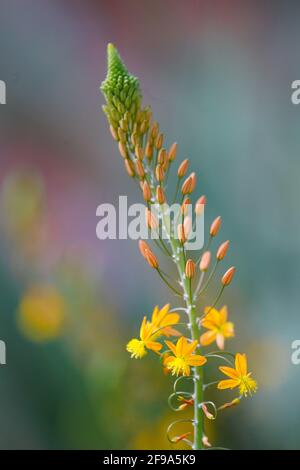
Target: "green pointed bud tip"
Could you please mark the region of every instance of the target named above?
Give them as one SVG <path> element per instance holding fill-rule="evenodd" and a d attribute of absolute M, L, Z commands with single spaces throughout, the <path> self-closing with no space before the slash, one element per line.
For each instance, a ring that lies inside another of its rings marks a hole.
<path fill-rule="evenodd" d="M 139 82 L 137 78 L 130 74 L 123 62 L 117 50 L 113 44 L 109 43 L 107 47 L 107 74 L 106 78 L 102 83 L 100 88 L 107 101 L 108 105 L 115 105 L 112 99 L 115 96 L 120 99 L 129 111 L 128 100 L 132 104 L 136 97 L 140 97 L 140 91 Z"/>

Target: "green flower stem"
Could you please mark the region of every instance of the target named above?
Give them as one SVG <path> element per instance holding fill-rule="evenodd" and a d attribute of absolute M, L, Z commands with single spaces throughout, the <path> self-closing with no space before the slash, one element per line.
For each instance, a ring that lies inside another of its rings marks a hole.
<path fill-rule="evenodd" d="M 189 317 L 191 335 L 191 339 L 198 341 L 200 333 L 196 318 L 196 309 L 193 303 L 193 297 L 190 280 L 187 279 L 185 275 L 185 255 L 183 247 L 177 239 L 170 237 L 169 241 L 175 261 L 181 282 L 184 295 L 184 299 Z M 203 447 L 202 441 L 203 429 L 203 413 L 200 405 L 203 401 L 203 371 L 201 366 L 193 367 L 194 389 L 194 439 L 193 448 L 200 451 Z M 164 214 L 162 210 L 162 220 L 164 221 Z M 198 353 L 201 354 L 200 347 L 198 347 Z M 168 224 L 164 223 L 166 229 Z M 178 255 L 178 261 L 176 260 Z"/>

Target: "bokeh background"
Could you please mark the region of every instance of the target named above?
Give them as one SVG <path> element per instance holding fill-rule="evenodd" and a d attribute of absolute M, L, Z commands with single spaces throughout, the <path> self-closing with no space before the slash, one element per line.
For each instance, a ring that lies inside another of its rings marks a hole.
<path fill-rule="evenodd" d="M 300 366 L 291 365 L 291 341 L 300 338 L 299 304 L 300 256 L 299 184 L 300 168 L 300 108 L 291 104 L 291 82 L 299 78 L 298 44 L 300 40 L 299 13 L 296 3 L 239 1 L 117 1 L 1 0 L 0 31 L 0 78 L 7 83 L 7 104 L 0 106 L 0 337 L 7 344 L 7 366 L 0 366 L 0 448 L 72 448 L 141 449 L 170 448 L 164 431 L 174 416 L 165 403 L 172 384 L 149 355 L 144 361 L 131 361 L 124 347 L 128 339 L 137 333 L 141 317 L 158 303 L 175 302 L 144 262 L 134 241 L 99 241 L 96 237 L 96 207 L 103 202 L 117 203 L 119 195 L 127 194 L 132 202 L 140 201 L 137 189 L 126 176 L 101 108 L 103 101 L 98 88 L 106 72 L 106 43 L 115 42 L 130 70 L 141 79 L 145 103 L 149 103 L 169 142 L 178 141 L 180 157 L 188 157 L 199 176 L 198 191 L 207 195 L 206 224 L 221 213 L 223 220 L 220 241 L 230 238 L 232 245 L 225 265 L 236 264 L 238 274 L 223 298 L 236 325 L 237 337 L 229 344 L 233 350 L 247 351 L 252 371 L 259 383 L 259 393 L 236 408 L 224 412 L 207 432 L 213 444 L 233 448 L 300 448 Z M 212 397 L 219 401 L 221 392 L 212 392 Z"/>

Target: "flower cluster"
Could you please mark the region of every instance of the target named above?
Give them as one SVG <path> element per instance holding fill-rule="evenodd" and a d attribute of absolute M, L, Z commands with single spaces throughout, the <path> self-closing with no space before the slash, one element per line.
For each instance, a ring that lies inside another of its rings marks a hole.
<path fill-rule="evenodd" d="M 156 305 L 150 320 L 144 315 L 138 338 L 131 339 L 126 347 L 132 358 L 141 359 L 150 351 L 159 357 L 163 370 L 175 376 L 180 376 L 174 382 L 174 392 L 169 398 L 170 406 L 178 412 L 190 406 L 193 410 L 193 443 L 188 440 L 189 432 L 173 437 L 169 435 L 177 421 L 169 425 L 168 436 L 172 444 L 182 440 L 188 443 L 195 449 L 201 449 L 210 445 L 204 429 L 205 419 L 215 419 L 217 412 L 238 404 L 241 398 L 256 392 L 257 384 L 248 371 L 246 355 L 238 353 L 235 355 L 224 350 L 226 341 L 234 337 L 235 331 L 233 322 L 229 321 L 227 307 L 216 308 L 225 288 L 230 285 L 235 273 L 235 267 L 229 267 L 221 277 L 219 283 L 219 289 L 214 300 L 206 303 L 207 289 L 216 275 L 220 264 L 226 257 L 230 241 L 225 241 L 218 246 L 214 255 L 211 247 L 220 230 L 222 221 L 220 216 L 216 217 L 210 225 L 208 240 L 200 255 L 188 249 L 188 243 L 193 224 L 188 208 L 192 206 L 192 212 L 196 218 L 202 217 L 207 198 L 203 194 L 192 204 L 192 199 L 197 183 L 196 173 L 192 172 L 188 175 L 189 160 L 185 159 L 178 166 L 176 173 L 177 182 L 171 199 L 167 185 L 167 181 L 177 155 L 177 144 L 173 143 L 169 148 L 164 146 L 164 137 L 157 122 L 152 122 L 152 115 L 149 107 L 142 108 L 140 87 L 137 79 L 128 72 L 114 46 L 110 44 L 108 48 L 108 75 L 101 87 L 107 102 L 104 109 L 108 119 L 112 136 L 118 143 L 118 147 L 127 173 L 137 184 L 145 203 L 145 211 L 146 223 L 150 231 L 158 234 L 154 241 L 169 262 L 175 264 L 177 275 L 175 281 L 161 266 L 161 258 L 156 255 L 152 247 L 144 240 L 139 240 L 139 249 L 142 257 L 183 304 L 170 310 L 170 304 L 160 308 Z M 205 398 L 210 385 L 216 385 L 219 390 L 238 388 L 239 395 L 230 402 L 218 406 Z M 217 359 L 227 364 L 219 366 L 219 371 L 224 375 L 214 382 L 205 383 L 204 365 Z M 174 234 L 166 222 L 168 200 L 176 201 L 180 206 L 180 213 L 176 220 L 177 226 Z M 194 389 L 192 393 L 177 390 L 178 379 L 192 376 Z M 167 238 L 160 236 L 158 228 L 161 223 Z M 216 343 L 217 351 L 206 350 L 212 343 Z M 175 409 L 171 403 L 174 397 L 179 404 Z M 157 216 L 151 210 L 154 205 L 157 209 Z"/>

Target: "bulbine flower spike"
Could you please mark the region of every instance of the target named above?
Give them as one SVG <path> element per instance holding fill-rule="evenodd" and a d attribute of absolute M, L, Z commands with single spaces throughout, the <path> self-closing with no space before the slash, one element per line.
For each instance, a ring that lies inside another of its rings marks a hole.
<path fill-rule="evenodd" d="M 228 352 L 223 351 L 226 341 L 234 336 L 234 325 L 227 317 L 227 307 L 218 305 L 225 288 L 231 284 L 235 271 L 233 266 L 222 275 L 218 293 L 213 296 L 211 285 L 219 265 L 228 253 L 229 241 L 225 241 L 214 250 L 210 246 L 219 232 L 221 225 L 221 216 L 217 217 L 210 226 L 208 239 L 203 248 L 198 254 L 190 253 L 190 240 L 194 235 L 194 220 L 199 221 L 207 204 L 206 197 L 200 195 L 190 213 L 192 194 L 196 187 L 196 173 L 192 172 L 187 176 L 190 161 L 186 158 L 178 164 L 177 170 L 172 163 L 177 157 L 177 142 L 167 148 L 164 135 L 157 122 L 153 121 L 150 107 L 142 105 L 142 93 L 138 79 L 128 71 L 115 47 L 108 44 L 108 73 L 100 88 L 106 100 L 103 110 L 107 117 L 109 130 L 120 154 L 127 174 L 137 186 L 145 203 L 145 218 L 149 234 L 156 234 L 153 241 L 162 253 L 159 261 L 146 240 L 139 240 L 139 251 L 149 265 L 175 296 L 177 308 L 171 310 L 169 304 L 154 308 L 150 319 L 143 317 L 138 337 L 130 340 L 125 347 L 133 359 L 141 359 L 149 352 L 155 355 L 163 372 L 177 377 L 174 382 L 174 391 L 168 399 L 172 410 L 180 412 L 184 410 L 191 415 L 191 419 L 181 421 L 193 422 L 193 432 L 187 431 L 169 440 L 174 444 L 181 441 L 197 450 L 212 446 L 205 435 L 204 419 L 216 419 L 218 410 L 228 408 L 240 401 L 242 397 L 253 394 L 258 387 L 248 371 L 246 355 L 235 354 L 235 367 L 220 365 L 219 370 L 229 378 L 206 383 L 206 364 L 213 357 L 228 364 Z M 217 383 L 217 389 L 238 388 L 240 397 L 218 406 L 207 397 L 211 385 Z M 177 203 L 180 210 L 174 226 L 166 223 L 167 206 Z M 177 390 L 178 381 L 186 381 L 194 388 L 190 392 Z M 219 350 L 217 354 L 207 350 L 215 342 Z M 172 399 L 180 401 L 176 409 L 172 405 Z M 170 268 L 176 266 L 175 278 Z M 165 232 L 166 237 L 161 237 L 160 228 Z M 173 426 L 175 422 L 168 427 L 167 435 Z M 172 188 L 173 176 L 176 181 Z M 166 266 L 162 266 L 165 258 Z"/>

